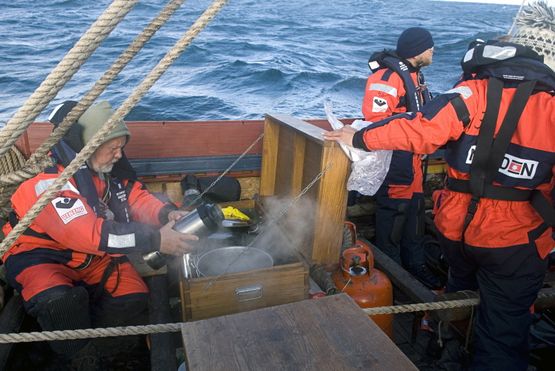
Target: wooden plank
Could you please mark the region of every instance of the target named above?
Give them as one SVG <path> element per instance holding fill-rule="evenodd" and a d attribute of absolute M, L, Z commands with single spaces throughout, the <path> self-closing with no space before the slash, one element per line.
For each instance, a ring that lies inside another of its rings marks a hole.
<path fill-rule="evenodd" d="M 275 191 L 276 172 L 277 168 L 278 149 L 279 133 L 280 129 L 277 124 L 273 123 L 271 119 L 267 118 L 264 125 L 263 154 L 261 168 L 260 187 L 259 191 L 261 196 L 270 196 L 274 195 Z"/>
<path fill-rule="evenodd" d="M 209 152 L 213 155 L 227 155 L 240 154 L 263 132 L 264 120 L 227 120 L 225 121 L 127 121 L 133 138 L 126 147 L 127 154 L 131 159 L 140 158 L 149 158 L 148 153 L 154 158 L 189 156 L 202 156 L 205 152 L 205 144 L 209 144 Z M 47 138 L 53 128 L 49 122 L 34 122 L 18 140 L 17 146 L 26 158 Z M 318 119 L 307 119 L 306 121 L 325 130 L 331 130 L 328 120 Z M 249 153 L 260 154 L 263 147 L 258 143 Z M 353 119 L 341 119 L 346 124 L 352 123 Z M 197 136 L 204 139 L 197 142 Z"/>
<path fill-rule="evenodd" d="M 295 132 L 286 127 L 281 127 L 279 133 L 276 172 L 274 191 L 274 195 L 278 195 L 284 197 L 288 197 L 291 195 L 292 177 L 292 171 L 295 155 L 295 151 L 294 142 Z"/>
<path fill-rule="evenodd" d="M 130 159 L 143 158 L 159 158 L 236 155 L 243 153 L 258 137 L 262 133 L 263 127 L 261 120 L 243 121 L 222 121 L 186 122 L 180 121 L 132 121 L 126 122 L 131 133 L 131 139 L 124 150 Z M 25 153 L 29 153 L 37 148 L 46 138 L 50 133 L 53 126 L 49 123 L 34 123 L 27 131 L 29 138 L 28 144 L 24 143 L 24 138 L 20 138 L 17 147 L 23 149 Z M 261 154 L 262 140 L 247 153 L 252 154 Z"/>
<path fill-rule="evenodd" d="M 294 156 L 292 169 L 291 176 L 291 195 L 294 196 L 298 195 L 302 189 L 302 183 L 304 171 L 304 161 L 305 155 L 306 141 L 304 137 L 298 134 L 294 135 Z"/>
<path fill-rule="evenodd" d="M 336 143 L 332 143 L 332 145 L 324 147 L 320 167 L 321 171 L 325 171 L 319 182 L 317 201 L 318 207 L 315 223 L 313 248 L 312 259 L 314 263 L 326 265 L 333 265 L 337 264 L 343 237 L 343 224 L 346 216 L 347 198 L 346 180 L 350 163 L 347 157 Z"/>
<path fill-rule="evenodd" d="M 322 128 L 316 126 L 294 117 L 288 115 L 278 114 L 270 114 L 265 117 L 272 120 L 282 126 L 285 126 L 293 130 L 298 133 L 303 134 L 307 138 L 318 143 L 323 146 L 329 145 L 333 142 L 328 141 L 324 141 L 322 134 L 323 132 Z"/>
<path fill-rule="evenodd" d="M 403 370 L 418 370 L 415 366 L 375 324 L 365 315 L 351 298 L 344 294 L 340 294 L 316 300 L 309 300 L 257 310 L 247 313 L 224 316 L 182 325 L 182 335 L 188 370 L 195 371 L 208 370 L 212 371 L 257 370 L 384 370 L 390 371 Z"/>

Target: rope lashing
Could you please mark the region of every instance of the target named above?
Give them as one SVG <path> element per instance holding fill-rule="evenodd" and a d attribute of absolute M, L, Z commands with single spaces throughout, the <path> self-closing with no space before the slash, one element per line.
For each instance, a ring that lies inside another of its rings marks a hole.
<path fill-rule="evenodd" d="M 139 0 L 115 0 L 93 24 L 40 85 L 7 123 L 0 133 L 0 156 L 4 155 L 20 136 L 78 70 L 81 66 Z"/>
<path fill-rule="evenodd" d="M 472 299 L 464 299 L 447 301 L 443 301 L 424 303 L 419 303 L 384 307 L 368 308 L 364 308 L 363 310 L 367 315 L 389 314 L 408 313 L 412 312 L 425 311 L 439 310 L 471 306 L 475 306 L 479 304 L 479 298 L 474 298 Z"/>
<path fill-rule="evenodd" d="M 170 66 L 181 54 L 184 50 L 221 9 L 227 2 L 227 0 L 216 0 L 197 20 L 180 40 L 170 49 L 159 63 L 154 68 L 119 108 L 114 113 L 103 126 L 91 139 L 82 150 L 40 197 L 27 213 L 5 238 L 0 246 L 0 254 L 3 254 L 26 229 L 47 204 L 55 197 L 60 190 L 80 167 L 94 152 L 103 142 L 105 137 L 111 132 L 117 124 L 119 119 L 127 114 Z"/>
<path fill-rule="evenodd" d="M 403 305 L 369 308 L 364 308 L 363 311 L 369 315 L 388 314 L 408 313 L 412 312 L 442 310 L 446 309 L 459 308 L 470 306 L 477 306 L 479 303 L 479 298 L 471 298 L 467 299 L 463 299 L 442 301 L 423 303 L 419 303 Z M 537 297 L 538 299 L 555 297 L 555 292 L 540 292 Z"/>
<path fill-rule="evenodd" d="M 101 337 L 139 335 L 170 332 L 179 332 L 182 326 L 187 325 L 187 323 L 169 323 L 167 324 L 160 324 L 136 326 L 127 326 L 103 328 L 51 331 L 23 333 L 16 333 L 0 334 L 0 344 L 40 341 L 68 340 Z M 479 298 L 454 300 L 439 302 L 420 303 L 404 305 L 379 307 L 373 308 L 361 308 L 367 315 L 406 313 L 439 310 L 454 308 L 459 308 L 469 306 L 475 306 L 479 304 Z M 554 297 L 555 293 L 551 292 L 544 293 L 540 292 L 538 298 Z"/>
<path fill-rule="evenodd" d="M 25 168 L 6 175 L 0 176 L 0 186 L 3 184 L 17 184 L 36 175 L 44 169 L 44 167 L 36 166 L 40 160 L 44 159 L 51 147 L 55 145 L 66 133 L 69 129 L 78 119 L 92 104 L 118 75 L 123 69 L 137 54 L 142 48 L 152 37 L 167 21 L 175 11 L 181 7 L 185 0 L 172 0 L 166 6 L 145 28 L 133 41 L 89 91 L 54 130 L 46 141 L 42 143 L 26 162 Z M 33 171 L 28 169 L 29 165 L 33 167 Z"/>
<path fill-rule="evenodd" d="M 64 330 L 36 332 L 0 334 L 0 343 L 18 343 L 40 341 L 71 340 L 91 338 L 136 335 L 140 335 L 170 332 L 177 332 L 181 330 L 181 326 L 185 323 L 171 323 L 167 324 L 163 324 L 136 326 L 115 327 L 90 329 Z"/>

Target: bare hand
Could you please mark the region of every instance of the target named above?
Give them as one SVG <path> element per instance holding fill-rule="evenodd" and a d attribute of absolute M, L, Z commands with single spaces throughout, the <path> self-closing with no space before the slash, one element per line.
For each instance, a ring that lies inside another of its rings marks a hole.
<path fill-rule="evenodd" d="M 349 125 L 346 125 L 340 129 L 326 132 L 325 131 L 323 135 L 325 140 L 332 140 L 347 145 L 352 146 L 354 134 L 355 134 L 356 130 Z"/>
<path fill-rule="evenodd" d="M 171 221 L 176 221 L 180 219 L 182 217 L 188 214 L 191 211 L 181 210 L 173 210 L 168 213 L 168 220 Z"/>
<path fill-rule="evenodd" d="M 193 247 L 187 241 L 194 241 L 198 240 L 198 236 L 191 234 L 184 234 L 176 231 L 172 229 L 172 228 L 175 223 L 176 222 L 172 220 L 165 225 L 160 229 L 160 234 L 161 238 L 160 243 L 160 252 L 166 254 L 179 256 L 188 253 L 192 251 Z"/>

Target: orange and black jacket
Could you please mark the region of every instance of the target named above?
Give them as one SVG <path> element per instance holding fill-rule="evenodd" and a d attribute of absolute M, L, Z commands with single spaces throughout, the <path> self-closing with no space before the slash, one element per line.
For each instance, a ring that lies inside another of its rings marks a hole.
<path fill-rule="evenodd" d="M 363 116 L 365 120 L 375 122 L 396 114 L 412 111 L 419 111 L 431 98 L 423 82 L 423 76 L 420 71 L 390 52 L 384 51 L 373 55 L 368 63 L 372 67 L 372 62 L 379 66 L 367 80 L 362 107 Z M 395 150 L 393 154 L 389 170 L 383 184 L 388 186 L 388 194 L 390 198 L 410 199 L 414 193 L 421 193 L 423 180 L 421 156 L 407 151 Z"/>
<path fill-rule="evenodd" d="M 106 254 L 115 255 L 126 254 L 133 251 L 147 252 L 159 250 L 160 244 L 160 235 L 158 228 L 167 221 L 167 215 L 175 206 L 163 203 L 145 189 L 140 182 L 126 179 L 120 180 L 113 178 L 105 182 L 87 168 L 79 171 L 89 171 L 93 189 L 99 199 L 105 198 L 108 205 L 115 215 L 115 218 L 105 218 L 102 213 L 93 209 L 83 191 L 78 188 L 73 177 L 63 188 L 57 196 L 42 211 L 28 228 L 2 257 L 5 262 L 11 255 L 39 248 L 71 251 L 71 261 L 66 262 L 70 267 L 81 268 L 92 256 Z M 17 222 L 30 209 L 40 196 L 64 169 L 62 165 L 58 165 L 21 184 L 11 198 L 13 210 L 10 221 L 4 226 L 3 230 L 6 235 Z"/>
<path fill-rule="evenodd" d="M 353 139 L 353 146 L 369 150 L 385 149 L 410 151 L 416 153 L 430 154 L 446 144 L 446 160 L 448 164 L 448 177 L 454 183 L 470 180 L 471 166 L 487 106 L 489 78 L 477 78 L 463 81 L 450 91 L 437 97 L 420 112 L 400 115 L 384 120 L 369 128 L 356 133 Z M 486 195 L 480 198 L 469 224 L 465 226 L 465 219 L 474 195 L 467 192 L 454 191 L 447 187 L 440 197 L 435 223 L 440 232 L 447 238 L 454 241 L 463 241 L 468 245 L 486 248 L 497 248 L 534 243 L 543 258 L 555 247 L 549 222 L 543 218 L 529 200 L 516 201 L 491 198 Z M 555 162 L 555 138 L 552 127 L 555 122 L 555 100 L 552 89 L 541 89 L 533 92 L 527 100 L 507 148 L 502 155 L 501 165 L 495 170 L 490 189 L 498 187 L 511 190 L 534 191 L 544 196 L 544 206 L 550 206 L 554 184 Z M 494 125 L 495 140 L 517 89 L 509 85 L 502 88 L 497 118 Z"/>

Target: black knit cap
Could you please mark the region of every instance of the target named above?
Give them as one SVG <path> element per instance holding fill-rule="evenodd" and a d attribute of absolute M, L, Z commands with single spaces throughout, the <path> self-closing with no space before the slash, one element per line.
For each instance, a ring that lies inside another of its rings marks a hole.
<path fill-rule="evenodd" d="M 434 43 L 431 35 L 429 31 L 420 27 L 413 27 L 405 30 L 398 38 L 396 52 L 400 58 L 409 58 L 414 57 L 433 47 Z"/>

